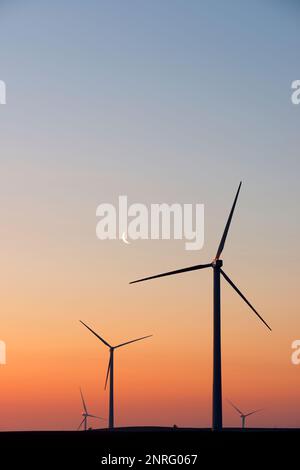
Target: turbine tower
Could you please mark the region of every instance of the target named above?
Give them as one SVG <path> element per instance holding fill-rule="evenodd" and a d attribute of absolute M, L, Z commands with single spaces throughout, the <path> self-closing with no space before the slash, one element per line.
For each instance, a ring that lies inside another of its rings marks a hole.
<path fill-rule="evenodd" d="M 213 393 L 212 428 L 216 431 L 222 430 L 222 384 L 221 361 L 221 289 L 221 275 L 238 294 L 264 324 L 271 330 L 269 326 L 229 277 L 222 269 L 223 262 L 220 258 L 223 251 L 237 201 L 242 183 L 240 182 L 221 240 L 215 257 L 212 262 L 205 264 L 200 264 L 147 277 L 130 282 L 131 284 L 161 277 L 209 268 L 213 268 Z"/>
<path fill-rule="evenodd" d="M 114 350 L 129 344 L 151 337 L 152 335 L 145 336 L 132 340 L 113 346 L 106 341 L 86 324 L 80 320 L 81 323 L 92 333 L 103 343 L 109 348 L 110 354 L 108 366 L 105 383 L 105 390 L 108 382 L 108 378 L 110 378 L 109 401 L 109 428 L 112 429 L 114 428 Z"/>
<path fill-rule="evenodd" d="M 245 426 L 246 418 L 251 415 L 259 412 L 263 410 L 261 409 L 259 409 L 246 414 L 245 414 L 239 409 L 230 401 L 228 399 L 229 404 L 237 411 L 241 418 L 242 422 L 242 429 L 245 429 Z"/>
<path fill-rule="evenodd" d="M 79 430 L 83 424 L 84 428 L 85 432 L 87 430 L 88 418 L 89 417 L 103 420 L 104 418 L 90 414 L 87 409 L 87 408 L 82 392 L 81 388 L 80 387 L 80 391 L 83 407 L 84 411 L 82 413 L 83 419 L 78 428 L 76 429 Z"/>

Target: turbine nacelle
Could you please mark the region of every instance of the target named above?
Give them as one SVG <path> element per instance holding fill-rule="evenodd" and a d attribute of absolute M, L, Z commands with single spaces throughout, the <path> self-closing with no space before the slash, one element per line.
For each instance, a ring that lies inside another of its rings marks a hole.
<path fill-rule="evenodd" d="M 223 266 L 223 261 L 219 259 L 214 259 L 212 263 L 212 267 L 215 268 L 217 267 L 220 268 Z"/>

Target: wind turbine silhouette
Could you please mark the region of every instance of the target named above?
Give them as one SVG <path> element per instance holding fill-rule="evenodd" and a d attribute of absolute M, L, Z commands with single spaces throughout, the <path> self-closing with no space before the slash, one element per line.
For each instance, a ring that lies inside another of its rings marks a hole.
<path fill-rule="evenodd" d="M 222 429 L 222 384 L 221 361 L 221 310 L 220 285 L 221 275 L 239 295 L 252 310 L 262 322 L 266 325 L 269 330 L 272 330 L 268 325 L 229 277 L 222 269 L 223 262 L 220 258 L 223 251 L 230 226 L 242 183 L 240 182 L 223 234 L 215 257 L 212 262 L 205 264 L 200 264 L 173 271 L 163 273 L 140 279 L 130 282 L 131 284 L 161 277 L 209 268 L 213 269 L 213 344 L 213 418 L 213 430 L 217 431 Z"/>
<path fill-rule="evenodd" d="M 242 429 L 246 428 L 245 427 L 246 418 L 251 415 L 256 413 L 262 411 L 262 409 L 259 409 L 246 414 L 245 414 L 239 409 L 230 401 L 228 399 L 229 404 L 238 412 L 241 418 L 242 422 Z"/>
<path fill-rule="evenodd" d="M 132 340 L 113 346 L 106 341 L 86 324 L 80 320 L 81 323 L 92 333 L 103 343 L 109 348 L 110 352 L 110 356 L 108 366 L 105 383 L 105 390 L 108 382 L 108 378 L 110 378 L 109 406 L 109 428 L 112 429 L 114 428 L 114 350 L 129 344 L 151 337 L 152 335 L 145 336 Z"/>
<path fill-rule="evenodd" d="M 87 409 L 87 408 L 82 392 L 81 388 L 80 387 L 80 391 L 83 407 L 84 411 L 82 413 L 83 419 L 77 429 L 78 430 L 80 429 L 83 424 L 84 427 L 85 432 L 87 430 L 88 418 L 89 417 L 104 420 L 104 418 L 90 414 Z"/>

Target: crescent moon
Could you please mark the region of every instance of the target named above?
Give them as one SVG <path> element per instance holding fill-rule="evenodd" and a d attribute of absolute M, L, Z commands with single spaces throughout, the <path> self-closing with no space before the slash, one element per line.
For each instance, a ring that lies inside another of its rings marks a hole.
<path fill-rule="evenodd" d="M 126 233 L 124 232 L 123 231 L 122 238 L 123 242 L 126 244 L 130 244 L 126 237 Z"/>

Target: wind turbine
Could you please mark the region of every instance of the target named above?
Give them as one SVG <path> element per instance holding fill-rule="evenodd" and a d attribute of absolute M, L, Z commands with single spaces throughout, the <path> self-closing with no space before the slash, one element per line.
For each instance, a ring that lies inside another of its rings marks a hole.
<path fill-rule="evenodd" d="M 228 401 L 233 408 L 238 412 L 241 418 L 242 422 L 242 429 L 246 428 L 245 427 L 245 422 L 247 417 L 258 412 L 262 411 L 262 409 L 259 409 L 246 414 L 245 414 L 235 406 L 232 402 L 228 400 Z"/>
<path fill-rule="evenodd" d="M 240 182 L 221 240 L 215 257 L 212 262 L 205 264 L 200 264 L 180 269 L 174 271 L 166 272 L 137 280 L 130 283 L 131 284 L 156 278 L 209 268 L 213 268 L 213 357 L 213 418 L 213 430 L 222 430 L 222 384 L 221 361 L 221 312 L 220 283 L 222 274 L 224 278 L 266 326 L 270 331 L 271 329 L 268 325 L 229 277 L 222 269 L 223 262 L 220 258 L 223 251 L 230 226 L 242 183 Z"/>
<path fill-rule="evenodd" d="M 87 408 L 82 392 L 81 388 L 80 387 L 80 391 L 83 407 L 84 411 L 82 413 L 83 419 L 78 428 L 76 429 L 79 430 L 83 424 L 84 428 L 85 432 L 87 429 L 88 417 L 104 420 L 102 419 L 105 419 L 98 416 L 93 415 L 88 412 Z"/>
<path fill-rule="evenodd" d="M 110 352 L 110 356 L 108 366 L 105 383 L 105 390 L 108 382 L 108 378 L 110 378 L 109 406 L 109 428 L 112 429 L 114 428 L 114 350 L 129 344 L 151 337 L 152 335 L 145 336 L 132 340 L 113 346 L 106 341 L 86 324 L 80 320 L 81 323 L 92 333 L 103 343 L 108 347 Z"/>

